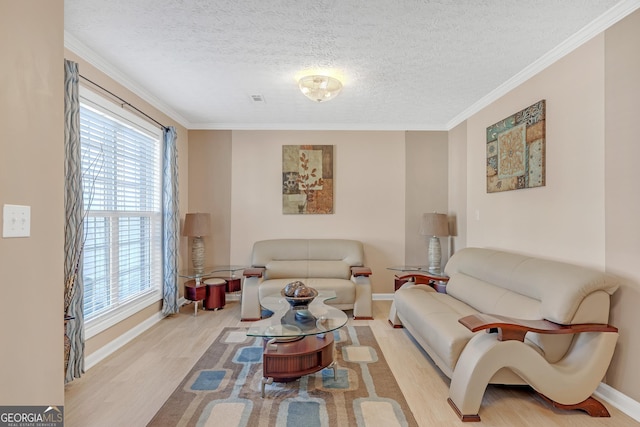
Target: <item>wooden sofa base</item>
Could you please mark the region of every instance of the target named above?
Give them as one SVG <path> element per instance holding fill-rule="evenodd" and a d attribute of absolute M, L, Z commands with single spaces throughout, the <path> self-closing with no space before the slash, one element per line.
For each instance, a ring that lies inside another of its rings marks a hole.
<path fill-rule="evenodd" d="M 595 398 L 591 397 L 580 403 L 571 405 L 564 405 L 552 400 L 540 393 L 538 393 L 545 401 L 555 408 L 563 410 L 582 410 L 592 417 L 610 417 L 610 414 L 605 406 Z M 466 415 L 461 413 L 461 412 L 455 403 L 448 397 L 447 401 L 461 421 L 466 422 L 481 422 L 481 417 L 477 414 Z"/>
<path fill-rule="evenodd" d="M 472 415 L 463 415 L 457 406 L 451 399 L 451 398 L 446 399 L 456 414 L 460 419 L 461 421 L 466 422 L 480 422 L 481 420 L 479 415 L 478 414 Z"/>
<path fill-rule="evenodd" d="M 585 412 L 592 417 L 610 417 L 610 414 L 606 408 L 601 402 L 594 398 L 590 397 L 583 401 L 577 404 L 569 405 L 564 405 L 556 402 L 552 400 L 540 393 L 538 393 L 544 400 L 554 407 L 559 409 L 566 410 L 581 410 Z"/>
<path fill-rule="evenodd" d="M 396 325 L 390 320 L 388 320 L 389 324 L 394 328 L 404 328 L 404 326 L 402 325 Z"/>

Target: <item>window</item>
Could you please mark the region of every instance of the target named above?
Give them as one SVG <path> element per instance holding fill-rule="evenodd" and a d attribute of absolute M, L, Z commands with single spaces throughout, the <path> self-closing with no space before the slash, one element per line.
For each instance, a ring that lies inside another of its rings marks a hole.
<path fill-rule="evenodd" d="M 85 239 L 83 253 L 84 309 L 86 336 L 92 336 L 161 298 L 160 286 L 162 274 L 161 155 L 162 131 L 92 92 L 80 89 L 80 132 L 85 218 Z"/>

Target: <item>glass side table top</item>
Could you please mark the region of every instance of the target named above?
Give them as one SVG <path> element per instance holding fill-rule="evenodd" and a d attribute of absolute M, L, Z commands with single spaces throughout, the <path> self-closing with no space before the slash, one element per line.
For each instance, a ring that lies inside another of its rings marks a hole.
<path fill-rule="evenodd" d="M 237 271 L 241 271 L 249 267 L 240 265 L 239 265 L 218 265 L 210 267 L 205 267 L 201 273 L 197 273 L 193 268 L 186 269 L 179 272 L 178 275 L 183 278 L 194 279 L 199 279 L 203 277 L 210 276 L 214 275 L 214 274 L 226 272 L 231 273 L 231 277 L 235 277 Z"/>
<path fill-rule="evenodd" d="M 409 274 L 423 274 L 435 277 L 437 278 L 440 277 L 444 279 L 450 278 L 441 270 L 435 271 L 429 270 L 428 266 L 413 266 L 403 265 L 401 266 L 397 266 L 387 267 L 388 271 L 389 270 L 397 271 Z"/>
<path fill-rule="evenodd" d="M 347 323 L 348 317 L 343 311 L 323 303 L 336 297 L 335 291 L 320 291 L 318 295 L 309 305 L 301 308 L 292 308 L 285 298 L 279 294 L 270 295 L 261 300 L 262 305 L 274 313 L 271 317 L 252 323 L 247 332 L 248 336 L 262 337 L 275 339 L 282 338 L 286 339 L 299 338 L 311 335 L 318 335 L 333 331 L 342 327 Z"/>

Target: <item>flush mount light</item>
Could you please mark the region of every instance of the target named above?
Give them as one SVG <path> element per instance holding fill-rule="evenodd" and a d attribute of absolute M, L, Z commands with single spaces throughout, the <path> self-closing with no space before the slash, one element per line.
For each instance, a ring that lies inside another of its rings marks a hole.
<path fill-rule="evenodd" d="M 322 75 L 310 75 L 301 78 L 298 83 L 300 89 L 305 96 L 315 102 L 322 102 L 330 100 L 336 97 L 342 89 L 342 83 L 337 79 L 333 77 Z"/>

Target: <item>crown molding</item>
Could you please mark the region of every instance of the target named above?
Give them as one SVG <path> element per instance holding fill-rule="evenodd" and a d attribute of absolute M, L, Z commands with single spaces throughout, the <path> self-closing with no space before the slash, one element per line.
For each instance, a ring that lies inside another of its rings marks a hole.
<path fill-rule="evenodd" d="M 640 8 L 640 0 L 623 0 L 580 30 L 568 39 L 551 50 L 530 65 L 463 111 L 447 123 L 446 129 L 450 130 L 520 85 L 587 42 L 633 12 Z"/>
<path fill-rule="evenodd" d="M 190 129 L 199 130 L 293 130 L 316 131 L 446 131 L 448 130 L 444 124 L 391 124 L 369 123 L 192 123 Z"/>
<path fill-rule="evenodd" d="M 122 72 L 83 43 L 74 36 L 65 30 L 64 33 L 64 47 L 82 58 L 118 83 L 138 96 L 187 129 L 191 128 L 189 121 L 138 84 L 138 83 L 132 80 Z"/>

